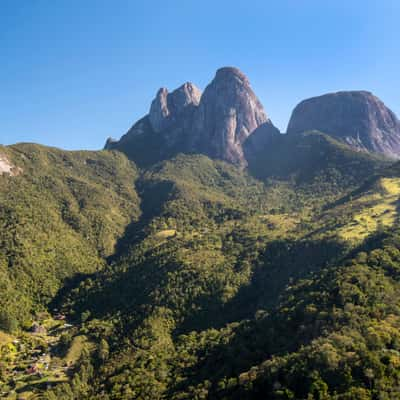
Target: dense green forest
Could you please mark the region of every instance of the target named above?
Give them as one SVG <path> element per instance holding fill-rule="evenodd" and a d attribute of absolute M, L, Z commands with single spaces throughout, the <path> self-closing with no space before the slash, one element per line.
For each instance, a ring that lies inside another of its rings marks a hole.
<path fill-rule="evenodd" d="M 274 151 L 256 153 L 245 170 L 198 154 L 179 154 L 164 161 L 150 160 L 134 162 L 118 151 L 70 152 L 27 143 L 0 148 L 0 153 L 15 166 L 17 173 L 0 175 L 0 396 L 11 399 L 175 399 L 214 399 L 385 400 L 400 398 L 400 238 L 398 204 L 400 193 L 400 166 L 366 153 L 356 152 L 321 133 L 313 132 L 293 137 L 275 137 Z M 28 347 L 51 355 L 58 375 L 53 379 L 48 378 L 53 366 L 41 372 L 41 379 L 22 378 L 21 355 Z M 62 316 L 67 323 L 54 322 Z"/>

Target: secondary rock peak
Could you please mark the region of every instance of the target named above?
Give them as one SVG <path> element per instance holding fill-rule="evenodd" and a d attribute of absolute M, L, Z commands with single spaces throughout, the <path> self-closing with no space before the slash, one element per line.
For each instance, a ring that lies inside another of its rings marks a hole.
<path fill-rule="evenodd" d="M 400 158 L 400 122 L 396 116 L 378 97 L 367 91 L 341 91 L 323 95 L 305 100 L 298 104 L 292 114 L 287 130 L 288 134 L 293 134 L 313 130 L 318 130 L 333 136 L 357 150 L 362 150 L 382 154 L 392 158 Z"/>
<path fill-rule="evenodd" d="M 169 127 L 184 110 L 188 106 L 192 105 L 196 106 L 199 104 L 201 96 L 201 92 L 193 83 L 187 82 L 177 88 L 173 92 L 169 93 L 167 88 L 163 87 L 159 89 L 155 98 L 152 102 L 149 113 L 149 117 L 152 128 L 155 132 L 159 132 Z"/>

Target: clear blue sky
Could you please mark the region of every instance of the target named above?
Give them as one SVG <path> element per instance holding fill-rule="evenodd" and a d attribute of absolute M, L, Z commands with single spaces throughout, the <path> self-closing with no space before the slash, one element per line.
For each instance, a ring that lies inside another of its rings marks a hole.
<path fill-rule="evenodd" d="M 272 121 L 284 131 L 293 108 L 302 99 L 327 92 L 348 89 L 363 89 L 372 91 L 399 115 L 400 111 L 400 22 L 400 1 L 396 0 L 186 0 L 125 0 L 0 0 L 0 143 L 7 144 L 23 141 L 37 142 L 69 149 L 100 149 L 108 136 L 119 137 L 140 117 L 145 114 L 157 89 L 162 85 L 172 89 L 186 81 L 192 81 L 203 89 L 212 78 L 217 68 L 227 65 L 237 66 L 246 73 Z"/>

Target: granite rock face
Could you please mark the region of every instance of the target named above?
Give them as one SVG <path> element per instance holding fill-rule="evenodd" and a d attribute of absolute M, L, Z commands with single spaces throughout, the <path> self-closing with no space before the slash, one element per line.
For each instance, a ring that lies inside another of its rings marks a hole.
<path fill-rule="evenodd" d="M 296 106 L 292 114 L 287 131 L 289 135 L 314 130 L 318 130 L 334 137 L 346 143 L 354 149 L 377 153 L 396 159 L 400 158 L 400 122 L 394 113 L 379 99 L 368 91 L 345 91 L 323 95 L 305 100 Z"/>
<path fill-rule="evenodd" d="M 136 149 L 142 146 L 140 152 L 147 151 L 144 144 L 146 136 L 149 140 L 148 151 L 153 153 L 151 159 L 164 159 L 180 152 L 193 153 L 201 153 L 217 159 L 221 159 L 242 167 L 246 166 L 247 162 L 243 149 L 244 143 L 259 127 L 263 127 L 258 133 L 258 140 L 264 141 L 269 135 L 279 133 L 268 118 L 263 107 L 251 88 L 247 77 L 236 68 L 226 67 L 218 70 L 213 80 L 207 87 L 203 94 L 193 83 L 186 83 L 171 93 L 165 88 L 161 88 L 152 102 L 149 113 L 134 124 L 126 134 L 118 141 L 107 141 L 105 149 L 117 149 L 126 153 L 135 159 Z M 248 146 L 250 154 L 254 146 Z"/>
<path fill-rule="evenodd" d="M 226 67 L 218 70 L 212 82 L 208 85 L 203 94 L 197 111 L 195 115 L 193 126 L 193 135 L 195 142 L 195 148 L 214 158 L 221 159 L 235 164 L 245 166 L 246 162 L 243 152 L 243 142 L 262 124 L 272 124 L 269 120 L 262 105 L 254 93 L 246 76 L 238 68 Z"/>
<path fill-rule="evenodd" d="M 272 146 L 273 147 L 276 140 L 283 136 L 277 128 L 269 121 L 265 122 L 267 123 L 262 124 L 255 129 L 251 135 L 247 138 L 243 144 L 243 149 L 245 158 L 247 162 L 249 162 L 256 158 L 265 156 L 265 149 Z"/>
<path fill-rule="evenodd" d="M 179 120 L 188 106 L 196 106 L 199 104 L 201 96 L 201 92 L 193 83 L 188 82 L 183 85 L 171 93 L 170 94 L 166 88 L 160 88 L 150 107 L 149 118 L 152 127 L 155 132 L 160 132 L 170 127 L 179 122 Z"/>

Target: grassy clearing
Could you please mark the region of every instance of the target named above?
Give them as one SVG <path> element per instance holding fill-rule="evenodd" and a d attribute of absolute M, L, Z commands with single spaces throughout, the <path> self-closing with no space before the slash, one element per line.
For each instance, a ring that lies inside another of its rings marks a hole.
<path fill-rule="evenodd" d="M 177 233 L 176 230 L 172 229 L 166 229 L 168 230 L 163 230 L 156 233 L 155 236 L 157 238 L 164 239 L 172 237 L 174 237 L 176 234 Z"/>
<path fill-rule="evenodd" d="M 400 194 L 400 179 L 394 178 L 383 178 L 378 181 L 378 184 L 373 192 L 356 200 L 353 205 L 353 209 L 360 211 L 354 213 L 351 222 L 341 227 L 338 231 L 338 236 L 345 240 L 356 241 L 361 241 L 371 234 L 377 231 L 381 227 L 389 227 L 394 224 L 398 217 L 397 207 Z"/>
<path fill-rule="evenodd" d="M 87 337 L 83 335 L 80 335 L 73 338 L 71 345 L 64 359 L 64 360 L 67 365 L 71 365 L 77 362 L 81 355 L 84 347 L 88 344 Z"/>
<path fill-rule="evenodd" d="M 12 342 L 14 338 L 10 335 L 2 331 L 0 331 L 0 346 L 5 345 L 6 345 Z"/>
<path fill-rule="evenodd" d="M 268 231 L 274 231 L 279 234 L 285 234 L 295 229 L 299 222 L 299 218 L 294 214 L 271 214 L 269 215 L 265 215 L 261 216 L 262 221 L 267 225 Z"/>

